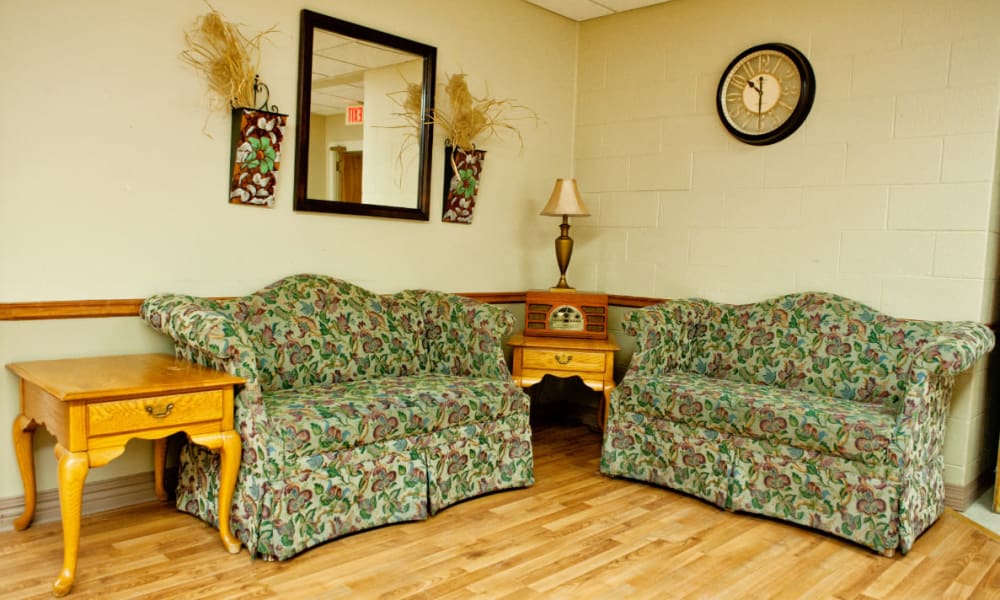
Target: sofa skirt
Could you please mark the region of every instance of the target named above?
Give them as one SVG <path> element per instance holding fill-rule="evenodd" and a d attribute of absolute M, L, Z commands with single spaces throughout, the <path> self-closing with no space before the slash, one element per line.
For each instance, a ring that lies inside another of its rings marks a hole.
<path fill-rule="evenodd" d="M 827 532 L 882 552 L 894 550 L 899 547 L 906 553 L 910 544 L 900 545 L 900 491 L 903 487 L 899 472 L 889 465 L 870 465 L 812 451 L 685 425 L 677 422 L 647 418 L 634 413 L 613 416 L 606 427 L 600 469 L 605 475 L 637 480 L 664 486 L 705 499 L 724 509 L 765 515 Z"/>
<path fill-rule="evenodd" d="M 231 516 L 231 529 L 253 555 L 269 560 L 285 560 L 309 548 L 347 534 L 388 524 L 425 519 L 446 507 L 469 498 L 494 491 L 527 486 L 534 484 L 531 432 L 526 424 L 499 421 L 444 430 L 417 437 L 380 442 L 308 459 L 285 470 L 292 475 L 270 479 L 257 488 L 239 476 Z M 217 527 L 218 455 L 194 444 L 186 444 L 181 451 L 176 507 Z"/>

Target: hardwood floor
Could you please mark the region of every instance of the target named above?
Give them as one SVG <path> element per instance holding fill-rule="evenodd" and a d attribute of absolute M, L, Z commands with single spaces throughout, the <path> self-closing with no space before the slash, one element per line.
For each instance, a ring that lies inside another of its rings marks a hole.
<path fill-rule="evenodd" d="M 225 553 L 216 532 L 203 523 L 166 505 L 149 504 L 83 518 L 77 578 L 71 598 L 124 598 L 572 598 L 1000 598 L 1000 538 L 949 509 L 905 557 L 885 558 L 839 539 L 769 519 L 725 512 L 701 501 L 645 484 L 605 478 L 598 473 L 599 435 L 580 427 L 535 430 L 536 482 L 532 488 L 489 495 L 453 506 L 426 521 L 379 528 L 330 542 L 282 563 L 251 561 L 245 551 L 235 556 Z M 50 586 L 62 563 L 61 525 L 52 523 L 0 535 L 0 599 L 50 598 Z"/>

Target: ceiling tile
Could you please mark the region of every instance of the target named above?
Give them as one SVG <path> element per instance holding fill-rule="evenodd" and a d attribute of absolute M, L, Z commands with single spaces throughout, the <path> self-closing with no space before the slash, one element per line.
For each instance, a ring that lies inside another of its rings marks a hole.
<path fill-rule="evenodd" d="M 526 0 L 530 3 L 541 7 L 574 20 L 581 21 L 608 15 L 613 14 L 613 11 L 601 5 L 589 0 Z"/>
<path fill-rule="evenodd" d="M 670 0 L 597 0 L 603 5 L 611 9 L 616 12 L 620 12 L 663 3 Z"/>
<path fill-rule="evenodd" d="M 530 3 L 577 21 L 582 21 L 609 15 L 615 13 L 663 3 L 670 0 L 525 0 Z"/>

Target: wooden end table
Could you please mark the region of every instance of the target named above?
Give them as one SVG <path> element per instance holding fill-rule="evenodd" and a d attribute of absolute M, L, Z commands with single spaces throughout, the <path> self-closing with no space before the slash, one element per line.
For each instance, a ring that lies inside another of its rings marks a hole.
<path fill-rule="evenodd" d="M 614 353 L 620 347 L 608 339 L 581 339 L 535 336 L 516 334 L 507 341 L 513 348 L 513 361 L 512 377 L 522 387 L 529 387 L 539 382 L 547 374 L 559 377 L 579 376 L 588 387 L 603 394 L 603 401 L 599 409 L 598 422 L 603 430 L 606 421 L 610 394 L 615 386 L 613 377 Z"/>
<path fill-rule="evenodd" d="M 20 378 L 20 413 L 12 423 L 15 452 L 25 491 L 25 511 L 13 523 L 16 530 L 27 529 L 34 517 L 36 494 L 32 439 L 37 426 L 44 426 L 55 438 L 64 547 L 64 565 L 53 585 L 53 595 L 66 595 L 74 582 L 79 543 L 83 485 L 90 468 L 103 466 L 123 453 L 127 442 L 132 438 L 154 439 L 154 471 L 157 496 L 164 501 L 163 475 L 167 436 L 184 431 L 192 442 L 219 451 L 222 464 L 218 502 L 219 530 L 223 545 L 231 553 L 239 553 L 241 545 L 229 529 L 230 507 L 240 460 L 241 442 L 233 427 L 233 388 L 245 380 L 164 354 L 118 356 L 12 363 L 5 366 Z"/>

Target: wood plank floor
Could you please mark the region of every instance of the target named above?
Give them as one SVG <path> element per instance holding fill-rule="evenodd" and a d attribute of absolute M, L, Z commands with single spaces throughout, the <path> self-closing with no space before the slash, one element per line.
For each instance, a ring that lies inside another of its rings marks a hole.
<path fill-rule="evenodd" d="M 532 488 L 490 495 L 456 505 L 426 521 L 381 528 L 333 541 L 282 563 L 251 561 L 245 551 L 235 556 L 225 553 L 214 530 L 166 505 L 151 504 L 84 517 L 77 577 L 71 598 L 436 598 L 866 598 L 1000 598 L 1000 538 L 951 510 L 919 540 L 908 556 L 888 559 L 844 541 L 792 525 L 748 515 L 727 513 L 701 501 L 644 484 L 605 478 L 598 473 L 599 436 L 581 427 L 537 429 L 535 433 L 536 483 Z M 0 534 L 0 599 L 50 598 L 50 584 L 62 564 L 61 525 L 54 523 Z"/>

